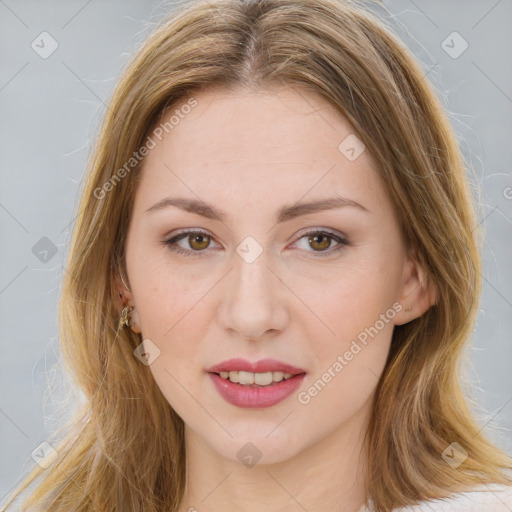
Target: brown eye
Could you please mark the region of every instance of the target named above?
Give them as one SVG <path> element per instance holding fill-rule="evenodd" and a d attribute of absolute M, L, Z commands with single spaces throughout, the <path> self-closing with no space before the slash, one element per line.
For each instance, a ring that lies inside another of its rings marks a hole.
<path fill-rule="evenodd" d="M 350 244 L 344 235 L 340 235 L 322 230 L 314 230 L 305 233 L 299 238 L 298 242 L 302 242 L 302 247 L 300 248 L 310 253 L 315 253 L 315 256 L 328 256 L 343 250 Z"/>
<path fill-rule="evenodd" d="M 209 248 L 213 239 L 207 232 L 188 230 L 190 231 L 184 231 L 167 240 L 163 241 L 164 245 L 174 252 L 186 256 L 202 256 L 207 254 L 211 251 L 205 251 Z M 322 230 L 315 230 L 304 234 L 298 241 L 304 240 L 306 245 L 305 252 L 310 252 L 317 253 L 318 256 L 328 256 L 343 249 L 350 244 L 348 240 L 342 236 Z"/>
<path fill-rule="evenodd" d="M 308 237 L 308 241 L 313 249 L 316 251 L 322 251 L 328 249 L 331 245 L 332 237 L 328 236 L 325 234 L 319 234 Z"/>
<path fill-rule="evenodd" d="M 202 234 L 198 233 L 198 234 L 189 235 L 188 238 L 190 247 L 194 250 L 199 250 L 206 249 L 208 246 L 210 242 L 210 237 L 207 235 Z"/>
<path fill-rule="evenodd" d="M 168 249 L 176 253 L 186 256 L 202 256 L 208 253 L 205 249 L 208 249 L 213 239 L 208 233 L 195 230 L 187 230 L 179 233 L 167 240 L 164 240 L 163 243 Z"/>

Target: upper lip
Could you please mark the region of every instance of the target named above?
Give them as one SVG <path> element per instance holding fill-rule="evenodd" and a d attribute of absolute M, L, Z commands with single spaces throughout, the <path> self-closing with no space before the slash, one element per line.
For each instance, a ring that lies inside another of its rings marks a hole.
<path fill-rule="evenodd" d="M 288 373 L 295 375 L 306 373 L 306 371 L 302 369 L 275 359 L 268 358 L 253 362 L 240 358 L 233 358 L 215 365 L 208 369 L 208 372 L 213 373 L 219 373 L 222 371 L 243 371 L 255 373 L 278 372 Z"/>

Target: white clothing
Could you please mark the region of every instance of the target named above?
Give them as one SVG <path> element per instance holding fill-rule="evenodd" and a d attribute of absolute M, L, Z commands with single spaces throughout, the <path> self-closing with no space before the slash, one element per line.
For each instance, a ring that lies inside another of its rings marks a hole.
<path fill-rule="evenodd" d="M 393 512 L 512 512 L 512 486 L 508 486 L 496 484 L 488 485 L 484 484 L 475 488 L 471 491 L 454 494 L 447 498 L 425 501 L 415 505 L 393 509 Z M 364 506 L 360 508 L 358 512 L 373 512 L 372 504 L 370 501 L 370 508 Z"/>

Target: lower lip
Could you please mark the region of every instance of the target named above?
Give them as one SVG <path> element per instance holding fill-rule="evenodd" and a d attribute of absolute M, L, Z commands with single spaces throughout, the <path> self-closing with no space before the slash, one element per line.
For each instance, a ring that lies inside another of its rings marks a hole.
<path fill-rule="evenodd" d="M 220 375 L 213 373 L 208 373 L 219 393 L 227 402 L 238 407 L 247 408 L 263 408 L 270 407 L 279 403 L 287 398 L 296 391 L 303 381 L 305 374 L 301 374 L 268 386 L 262 387 L 253 387 L 241 385 L 222 378 Z"/>

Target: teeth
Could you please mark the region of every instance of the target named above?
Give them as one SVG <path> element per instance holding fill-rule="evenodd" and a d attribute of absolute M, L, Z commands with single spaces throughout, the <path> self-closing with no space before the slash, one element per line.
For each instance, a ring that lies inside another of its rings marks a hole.
<path fill-rule="evenodd" d="M 254 384 L 255 378 L 255 374 L 253 373 L 243 371 L 239 371 L 238 374 L 238 383 L 245 385 Z M 232 373 L 236 373 L 234 372 L 230 372 L 230 380 L 232 377 Z"/>
<path fill-rule="evenodd" d="M 284 377 L 284 373 L 282 372 L 272 372 L 272 378 L 274 382 L 280 382 Z"/>
<path fill-rule="evenodd" d="M 272 383 L 273 381 L 273 373 L 271 372 L 268 372 L 264 373 L 255 373 L 254 376 L 254 383 L 260 385 L 268 385 Z"/>
<path fill-rule="evenodd" d="M 222 371 L 219 375 L 223 378 L 229 380 L 234 383 L 239 383 L 243 385 L 251 385 L 255 384 L 259 386 L 266 386 L 291 378 L 293 374 L 280 372 L 279 371 L 273 372 L 255 373 L 243 371 Z"/>

